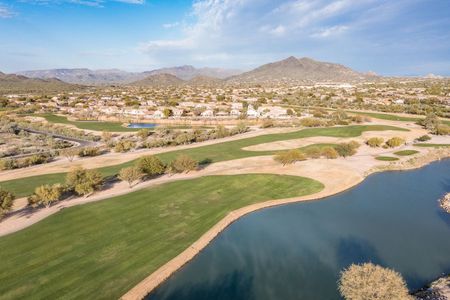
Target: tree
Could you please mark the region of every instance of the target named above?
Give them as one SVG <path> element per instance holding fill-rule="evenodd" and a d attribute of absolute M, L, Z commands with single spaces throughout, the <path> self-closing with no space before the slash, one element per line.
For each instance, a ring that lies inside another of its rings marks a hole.
<path fill-rule="evenodd" d="M 398 137 L 394 137 L 386 141 L 386 145 L 391 148 L 398 147 L 402 145 L 403 144 L 405 144 L 405 140 L 402 138 Z"/>
<path fill-rule="evenodd" d="M 104 179 L 98 170 L 87 170 L 80 167 L 77 167 L 67 174 L 66 179 L 66 183 L 68 188 L 72 190 L 79 195 L 83 195 L 87 196 L 100 188 L 103 184 Z"/>
<path fill-rule="evenodd" d="M 353 264 L 342 272 L 338 283 L 339 287 L 338 288 L 342 296 L 347 300 L 412 300 L 413 298 L 408 294 L 408 290 L 405 282 L 402 277 L 398 272 L 370 263 L 363 263 L 365 264 L 357 265 Z"/>
<path fill-rule="evenodd" d="M 133 183 L 142 179 L 143 175 L 143 173 L 136 167 L 128 167 L 120 170 L 118 177 L 120 179 L 123 181 L 127 181 L 129 185 L 130 189 L 131 188 Z"/>
<path fill-rule="evenodd" d="M 285 151 L 277 153 L 273 159 L 279 162 L 284 166 L 287 164 L 292 164 L 298 161 L 301 161 L 306 160 L 306 156 L 300 150 L 296 149 L 293 150 Z"/>
<path fill-rule="evenodd" d="M 59 184 L 50 185 L 46 184 L 47 185 L 43 185 L 36 188 L 33 195 L 28 198 L 28 201 L 29 205 L 36 206 L 41 204 L 47 207 L 49 207 L 51 204 L 60 200 L 63 190 L 62 186 Z"/>
<path fill-rule="evenodd" d="M 359 146 L 359 143 L 352 141 L 353 142 L 345 143 L 341 143 L 336 146 L 335 149 L 339 155 L 345 158 L 345 157 L 354 155 L 358 151 L 356 151 Z"/>
<path fill-rule="evenodd" d="M 336 159 L 339 155 L 337 151 L 332 147 L 331 146 L 327 146 L 322 149 L 322 155 L 328 159 Z"/>
<path fill-rule="evenodd" d="M 367 145 L 373 148 L 378 147 L 380 147 L 383 143 L 384 142 L 383 138 L 375 137 L 371 137 L 373 138 L 368 139 L 366 142 Z"/>
<path fill-rule="evenodd" d="M 158 158 L 155 156 L 150 155 L 142 157 L 138 160 L 137 166 L 140 171 L 146 175 L 150 176 L 154 176 L 163 174 L 165 172 L 165 168 L 166 168 L 163 162 Z"/>
<path fill-rule="evenodd" d="M 65 157 L 70 161 L 68 162 L 72 162 L 77 155 L 78 155 L 79 152 L 80 151 L 74 148 L 68 148 L 60 151 L 60 154 Z"/>
<path fill-rule="evenodd" d="M 182 155 L 177 156 L 175 160 L 173 160 L 169 166 L 169 169 L 171 173 L 181 173 L 185 172 L 187 173 L 190 171 L 196 170 L 198 167 L 198 161 L 195 160 L 189 156 L 184 154 L 180 154 Z"/>
<path fill-rule="evenodd" d="M 429 113 L 425 118 L 426 119 L 421 120 L 420 123 L 423 126 L 432 133 L 435 133 L 438 127 L 441 123 L 441 122 L 437 116 L 433 113 Z"/>
<path fill-rule="evenodd" d="M 15 198 L 14 194 L 0 187 L 0 221 L 4 216 L 4 215 L 12 209 L 13 202 Z"/>

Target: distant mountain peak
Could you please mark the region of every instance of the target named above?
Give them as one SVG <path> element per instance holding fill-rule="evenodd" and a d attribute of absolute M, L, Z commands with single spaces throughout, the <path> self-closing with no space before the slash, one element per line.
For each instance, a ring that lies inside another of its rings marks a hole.
<path fill-rule="evenodd" d="M 287 58 L 280 61 L 269 63 L 261 66 L 253 70 L 234 77 L 230 78 L 230 82 L 251 82 L 286 81 L 292 80 L 309 81 L 341 81 L 360 80 L 366 76 L 342 65 L 333 63 L 317 61 L 308 57 L 304 57 L 299 59 L 293 56 Z"/>

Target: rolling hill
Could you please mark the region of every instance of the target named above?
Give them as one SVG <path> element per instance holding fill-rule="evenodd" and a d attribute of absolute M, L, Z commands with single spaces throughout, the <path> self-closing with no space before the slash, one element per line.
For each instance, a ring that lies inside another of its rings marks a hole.
<path fill-rule="evenodd" d="M 11 74 L 5 74 L 0 71 L 0 93 L 17 93 L 40 92 L 44 92 L 65 91 L 79 89 L 83 86 L 66 83 L 54 78 L 48 79 L 41 79 L 29 78 L 21 75 Z"/>

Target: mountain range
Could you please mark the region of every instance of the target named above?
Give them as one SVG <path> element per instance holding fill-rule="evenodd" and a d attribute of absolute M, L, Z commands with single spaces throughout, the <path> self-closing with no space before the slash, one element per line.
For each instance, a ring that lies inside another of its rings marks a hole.
<path fill-rule="evenodd" d="M 128 85 L 140 87 L 185 85 L 211 86 L 221 84 L 257 84 L 273 82 L 316 82 L 320 81 L 339 82 L 351 82 L 367 80 L 375 80 L 382 77 L 372 73 L 361 73 L 339 64 L 317 61 L 310 58 L 297 58 L 292 56 L 280 61 L 269 63 L 243 73 L 237 70 L 216 68 L 197 68 L 188 65 L 142 72 L 128 72 L 116 69 L 104 70 L 74 69 L 59 69 L 32 71 L 26 71 L 8 75 L 0 73 L 0 91 L 5 90 L 13 92 L 20 90 L 29 91 L 38 90 L 41 86 L 43 90 L 65 90 L 84 85 Z M 434 75 L 428 75 L 429 78 L 438 78 Z"/>
<path fill-rule="evenodd" d="M 292 56 L 283 60 L 263 65 L 255 69 L 230 78 L 227 81 L 234 82 L 257 83 L 279 81 L 289 81 L 293 80 L 300 81 L 353 81 L 366 79 L 370 76 L 357 72 L 349 68 L 339 64 L 317 61 L 306 57 L 298 59 L 298 58 Z"/>
<path fill-rule="evenodd" d="M 5 74 L 0 71 L 0 93 L 16 93 L 39 92 L 46 92 L 67 91 L 77 89 L 82 87 L 77 85 L 70 84 L 54 78 L 50 79 L 41 79 L 29 78 L 21 75 L 11 74 Z"/>
<path fill-rule="evenodd" d="M 68 83 L 88 85 L 101 85 L 122 84 L 126 84 L 141 80 L 149 76 L 163 74 L 169 74 L 177 77 L 183 80 L 190 80 L 198 76 L 204 76 L 222 79 L 241 73 L 239 70 L 216 68 L 196 68 L 189 65 L 158 69 L 150 71 L 140 72 L 129 72 L 117 69 L 96 70 L 92 70 L 84 68 L 72 69 L 61 69 L 39 70 L 18 72 L 17 74 L 32 78 L 48 79 L 55 78 Z"/>

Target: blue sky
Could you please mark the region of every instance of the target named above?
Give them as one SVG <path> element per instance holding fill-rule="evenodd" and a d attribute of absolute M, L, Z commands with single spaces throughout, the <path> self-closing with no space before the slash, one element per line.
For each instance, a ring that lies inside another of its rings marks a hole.
<path fill-rule="evenodd" d="M 93 69 L 118 68 L 133 71 L 142 71 L 162 67 L 189 64 L 200 67 L 205 66 L 237 68 L 245 70 L 261 64 L 291 56 L 301 57 L 305 56 L 320 60 L 341 63 L 360 71 L 372 71 L 385 75 L 420 75 L 430 73 L 450 75 L 450 0 L 224 0 L 13 0 L 0 0 L 0 71 L 7 72 L 38 69 L 87 67 Z"/>

